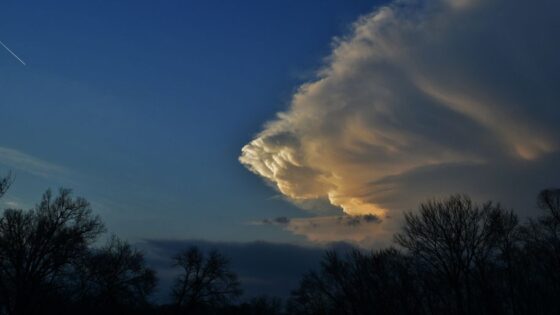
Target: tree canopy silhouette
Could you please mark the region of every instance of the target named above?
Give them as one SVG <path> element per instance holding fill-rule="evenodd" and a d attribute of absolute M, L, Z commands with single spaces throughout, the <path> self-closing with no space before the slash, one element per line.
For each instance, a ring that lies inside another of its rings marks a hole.
<path fill-rule="evenodd" d="M 292 293 L 292 297 L 288 304 L 289 314 L 307 315 L 364 314 L 406 314 L 415 313 L 420 306 L 419 297 L 416 291 L 410 261 L 393 248 L 367 253 L 355 249 L 343 257 L 335 251 L 327 252 L 318 272 L 312 271 L 306 274 L 302 279 L 299 288 Z"/>
<path fill-rule="evenodd" d="M 73 294 L 77 302 L 82 305 L 89 305 L 88 309 L 93 310 L 92 314 L 102 313 L 107 314 L 121 314 L 148 307 L 149 303 L 148 297 L 154 290 L 157 283 L 157 279 L 154 270 L 146 266 L 144 255 L 129 244 L 113 235 L 104 247 L 97 249 L 93 249 L 79 261 L 75 264 L 76 270 L 69 281 L 74 281 Z"/>
<path fill-rule="evenodd" d="M 285 305 L 278 298 L 256 297 L 237 304 L 241 291 L 241 285 L 227 258 L 216 250 L 206 253 L 196 247 L 187 248 L 171 259 L 180 272 L 171 288 L 172 305 L 154 305 L 150 299 L 157 282 L 155 271 L 148 266 L 142 252 L 115 236 L 111 237 L 103 247 L 93 246 L 105 229 L 99 217 L 94 215 L 88 202 L 82 198 L 74 198 L 69 189 L 60 189 L 55 196 L 49 189 L 37 205 L 30 210 L 6 209 L 0 217 L 0 315 L 71 314 L 193 314 L 255 315 L 259 314 L 322 315 L 413 314 L 560 314 L 560 189 L 545 189 L 538 194 L 536 204 L 542 213 L 521 223 L 514 212 L 492 202 L 477 204 L 467 196 L 455 195 L 442 199 L 433 199 L 420 204 L 417 211 L 405 213 L 402 230 L 394 236 L 396 247 L 372 251 L 356 248 L 345 253 L 327 251 L 319 268 L 305 274 Z M 0 198 L 4 195 L 14 180 L 10 175 L 0 179 Z"/>
<path fill-rule="evenodd" d="M 64 284 L 60 283 L 61 277 L 70 265 L 87 251 L 89 245 L 104 231 L 104 227 L 99 217 L 93 215 L 88 202 L 82 198 L 72 198 L 70 190 L 61 189 L 55 198 L 50 190 L 44 194 L 40 203 L 31 210 L 27 211 L 16 209 L 5 210 L 0 220 L 0 296 L 6 311 L 10 314 L 27 314 L 36 312 L 43 296 Z"/>
<path fill-rule="evenodd" d="M 475 306 L 473 302 L 474 294 L 479 293 L 479 298 L 487 297 L 492 294 L 491 289 L 486 287 L 491 273 L 491 263 L 503 254 L 500 245 L 508 232 L 517 226 L 517 217 L 510 211 L 504 210 L 500 205 L 489 202 L 482 205 L 474 204 L 468 196 L 455 195 L 443 200 L 431 200 L 425 203 L 421 204 L 417 212 L 410 212 L 405 214 L 405 223 L 401 233 L 396 234 L 395 239 L 397 243 L 408 251 L 419 263 L 422 271 L 431 275 L 431 281 L 441 281 L 440 286 L 443 290 L 438 295 L 444 295 L 447 290 L 453 293 L 452 299 L 455 307 L 448 311 L 460 314 L 466 312 Z M 474 290 L 476 285 L 478 290 Z"/>
<path fill-rule="evenodd" d="M 230 270 L 228 259 L 217 251 L 212 251 L 206 255 L 197 247 L 192 247 L 176 255 L 173 259 L 174 265 L 181 268 L 181 273 L 176 280 L 172 290 L 172 297 L 177 308 L 188 311 L 193 311 L 202 309 L 208 306 L 214 307 L 226 304 L 241 294 L 240 284 L 235 273 Z"/>
<path fill-rule="evenodd" d="M 0 198 L 4 195 L 9 188 L 11 184 L 13 181 L 13 177 L 11 173 L 9 173 L 9 174 L 1 178 L 0 179 Z"/>

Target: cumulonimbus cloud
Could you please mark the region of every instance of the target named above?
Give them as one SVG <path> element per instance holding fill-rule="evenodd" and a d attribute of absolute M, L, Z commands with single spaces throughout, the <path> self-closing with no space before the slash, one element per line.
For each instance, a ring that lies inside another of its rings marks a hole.
<path fill-rule="evenodd" d="M 414 174 L 440 174 L 442 168 L 480 169 L 495 165 L 502 166 L 502 176 L 512 169 L 540 163 L 558 152 L 560 141 L 560 88 L 560 43 L 557 39 L 560 23 L 558 16 L 560 4 L 549 0 L 539 0 L 532 2 L 504 0 L 436 0 L 420 1 L 408 0 L 395 2 L 359 19 L 348 37 L 336 39 L 332 53 L 315 81 L 302 85 L 293 96 L 290 108 L 268 123 L 255 139 L 242 148 L 241 163 L 276 186 L 281 193 L 294 200 L 327 199 L 350 215 L 371 214 L 387 216 L 394 199 L 406 199 L 410 191 L 419 188 L 427 193 L 431 193 Z M 451 173 L 454 184 L 469 176 L 468 172 Z M 497 174 L 490 171 L 480 175 L 480 181 Z M 416 181 L 403 184 L 407 179 L 413 177 Z"/>

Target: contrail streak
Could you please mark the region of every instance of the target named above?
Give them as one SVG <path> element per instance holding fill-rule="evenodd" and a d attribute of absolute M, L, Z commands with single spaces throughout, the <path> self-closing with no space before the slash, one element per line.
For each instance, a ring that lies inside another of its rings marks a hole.
<path fill-rule="evenodd" d="M 21 59 L 13 52 L 1 41 L 0 40 L 0 44 L 12 55 L 25 66 L 26 66 L 26 63 Z"/>

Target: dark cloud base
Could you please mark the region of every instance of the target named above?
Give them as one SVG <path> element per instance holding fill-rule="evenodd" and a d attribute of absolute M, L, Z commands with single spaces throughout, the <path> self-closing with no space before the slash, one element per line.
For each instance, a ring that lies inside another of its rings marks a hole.
<path fill-rule="evenodd" d="M 237 273 L 241 281 L 244 291 L 244 299 L 264 294 L 286 298 L 296 286 L 304 273 L 318 266 L 326 249 L 331 249 L 341 252 L 345 252 L 351 249 L 351 245 L 344 243 L 334 243 L 324 247 L 307 247 L 289 244 L 270 243 L 259 241 L 247 243 L 223 242 L 215 242 L 199 240 L 146 240 L 138 246 L 145 251 L 148 262 L 157 270 L 160 281 L 157 298 L 165 302 L 168 297 L 168 290 L 176 273 L 171 266 L 171 257 L 178 252 L 192 246 L 197 246 L 204 251 L 217 250 L 229 258 L 233 271 Z"/>

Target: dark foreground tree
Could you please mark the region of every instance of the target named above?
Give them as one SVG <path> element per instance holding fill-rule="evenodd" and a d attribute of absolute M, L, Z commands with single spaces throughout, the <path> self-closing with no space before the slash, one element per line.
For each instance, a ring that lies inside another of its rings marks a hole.
<path fill-rule="evenodd" d="M 13 177 L 11 173 L 9 173 L 9 174 L 1 178 L 0 179 L 0 198 L 4 195 L 9 188 L 13 181 Z"/>
<path fill-rule="evenodd" d="M 10 314 L 33 314 L 38 313 L 45 299 L 65 284 L 60 282 L 63 275 L 70 267 L 72 263 L 78 259 L 86 252 L 88 247 L 104 229 L 99 217 L 92 215 L 90 205 L 84 198 L 72 198 L 70 190 L 60 189 L 58 196 L 54 197 L 50 190 L 45 193 L 41 201 L 34 209 L 27 211 L 16 209 L 5 210 L 0 220 L 0 298 L 3 308 L 3 312 Z"/>
<path fill-rule="evenodd" d="M 148 298 L 155 288 L 157 281 L 154 270 L 147 267 L 142 253 L 126 242 L 121 240 L 116 237 L 112 237 L 105 246 L 99 249 L 93 249 L 79 261 L 75 265 L 75 270 L 68 279 L 68 283 L 74 283 L 69 288 L 73 292 L 68 292 L 67 296 L 74 296 L 75 303 L 82 307 L 86 306 L 87 310 L 82 311 L 82 313 L 95 314 L 101 313 L 106 314 L 128 314 L 150 308 Z"/>
<path fill-rule="evenodd" d="M 521 231 L 522 248 L 516 262 L 518 269 L 516 274 L 517 280 L 514 287 L 516 294 L 515 298 L 518 308 L 526 312 L 532 312 L 536 314 L 560 314 L 560 308 L 560 267 L 560 189 L 548 189 L 540 192 L 537 198 L 537 205 L 543 214 L 535 219 L 530 219 L 528 223 L 524 225 Z"/>
<path fill-rule="evenodd" d="M 216 251 L 206 254 L 194 246 L 174 257 L 175 265 L 182 270 L 172 289 L 173 306 L 151 307 L 148 299 L 156 284 L 155 272 L 147 267 L 142 253 L 114 236 L 103 248 L 91 248 L 92 244 L 104 229 L 100 219 L 92 214 L 88 202 L 81 198 L 72 198 L 69 190 L 61 189 L 57 197 L 47 190 L 39 204 L 31 210 L 7 209 L 0 218 L 0 314 L 19 315 L 48 314 L 213 314 L 234 315 L 283 314 L 308 315 L 426 314 L 560 314 L 560 189 L 543 190 L 538 196 L 537 206 L 544 214 L 521 225 L 514 214 L 493 203 L 475 204 L 467 197 L 458 195 L 421 204 L 417 212 L 406 214 L 402 232 L 395 235 L 395 241 L 404 251 L 392 248 L 369 253 L 355 249 L 345 255 L 328 251 L 319 270 L 307 273 L 291 296 L 283 313 L 281 301 L 273 298 L 256 298 L 240 304 L 231 302 L 241 294 L 239 281 L 230 269 L 228 260 Z M 0 179 L 0 198 L 12 183 L 12 176 Z"/>
<path fill-rule="evenodd" d="M 281 299 L 272 297 L 264 296 L 260 296 L 251 299 L 247 302 L 240 305 L 237 314 L 252 315 L 281 315 L 283 306 Z"/>
<path fill-rule="evenodd" d="M 393 248 L 367 254 L 356 250 L 343 257 L 335 252 L 327 252 L 321 264 L 319 272 L 308 272 L 301 281 L 299 288 L 292 293 L 292 297 L 288 303 L 288 313 L 301 315 L 390 314 L 406 314 L 421 313 L 420 297 L 413 279 L 410 260 Z"/>
<path fill-rule="evenodd" d="M 364 315 L 369 314 L 558 314 L 560 310 L 560 278 L 557 273 L 560 268 L 560 219 L 560 190 L 546 190 L 539 195 L 538 204 L 546 215 L 523 225 L 519 224 L 516 215 L 496 204 L 490 202 L 480 205 L 473 203 L 467 196 L 454 196 L 441 200 L 433 200 L 420 205 L 419 211 L 406 214 L 402 232 L 395 236 L 395 240 L 405 251 L 401 253 L 393 248 L 369 254 L 357 251 L 343 257 L 334 252 L 327 253 L 318 271 L 305 274 L 298 289 L 294 291 L 288 305 L 288 314 L 322 315 L 339 314 Z"/>
<path fill-rule="evenodd" d="M 241 294 L 240 284 L 236 276 L 229 268 L 229 262 L 227 258 L 215 250 L 206 255 L 196 247 L 192 247 L 180 253 L 174 257 L 174 265 L 181 268 L 181 273 L 176 280 L 172 290 L 172 297 L 177 310 L 191 313 L 200 312 L 206 309 L 220 307 L 228 303 Z"/>
<path fill-rule="evenodd" d="M 498 275 L 495 264 L 506 255 L 504 243 L 509 241 L 513 231 L 517 228 L 517 217 L 510 211 L 504 210 L 500 205 L 489 202 L 482 205 L 475 204 L 466 196 L 455 195 L 443 200 L 432 200 L 420 205 L 419 211 L 414 213 L 406 213 L 403 231 L 395 236 L 396 242 L 407 250 L 416 263 L 418 272 L 424 275 L 423 283 L 424 293 L 430 297 L 430 309 L 450 314 L 495 313 L 502 308 L 503 298 L 495 284 L 499 282 L 492 278 Z"/>

